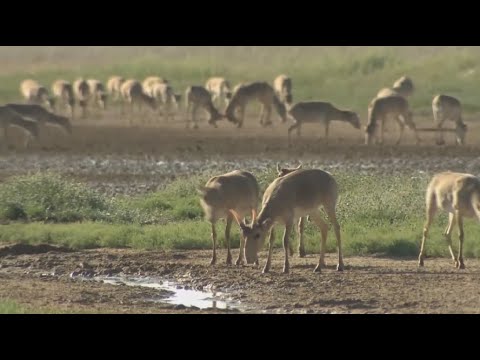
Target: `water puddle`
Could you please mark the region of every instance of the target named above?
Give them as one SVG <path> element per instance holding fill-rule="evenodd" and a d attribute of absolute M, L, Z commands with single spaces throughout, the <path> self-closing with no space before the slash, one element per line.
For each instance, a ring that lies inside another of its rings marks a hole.
<path fill-rule="evenodd" d="M 102 276 L 96 276 L 88 280 L 100 281 L 107 284 L 146 287 L 166 291 L 172 294 L 160 299 L 148 299 L 153 302 L 164 302 L 176 305 L 182 305 L 186 307 L 195 307 L 199 309 L 206 309 L 210 308 L 217 309 L 234 309 L 241 310 L 241 305 L 240 301 L 235 301 L 225 293 L 217 292 L 200 291 L 183 287 L 173 282 L 147 277 L 122 277 L 116 276 L 112 277 Z"/>

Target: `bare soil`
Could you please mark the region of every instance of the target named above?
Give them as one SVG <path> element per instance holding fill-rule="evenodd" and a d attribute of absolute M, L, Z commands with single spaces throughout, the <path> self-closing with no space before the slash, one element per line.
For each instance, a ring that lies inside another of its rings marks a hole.
<path fill-rule="evenodd" d="M 101 249 L 78 251 L 47 246 L 36 247 L 18 245 L 0 248 L 0 299 L 11 299 L 27 307 L 82 311 L 132 313 L 256 312 L 281 313 L 480 313 L 480 261 L 468 259 L 465 270 L 456 270 L 449 259 L 427 259 L 425 269 L 417 268 L 416 259 L 396 259 L 376 257 L 347 257 L 345 272 L 335 272 L 335 254 L 327 254 L 328 268 L 317 274 L 312 273 L 318 257 L 314 253 L 301 260 L 296 256 L 291 259 L 291 274 L 281 274 L 283 251 L 275 251 L 271 274 L 261 274 L 261 268 L 228 266 L 222 263 L 212 267 L 208 265 L 211 254 L 207 251 L 144 251 L 128 249 Z M 136 194 L 159 190 L 163 184 L 176 178 L 206 171 L 223 171 L 241 168 L 259 172 L 273 168 L 277 162 L 295 164 L 299 161 L 331 171 L 343 170 L 384 174 L 426 172 L 450 170 L 480 173 L 480 126 L 468 119 L 467 147 L 434 145 L 433 134 L 421 133 L 423 142 L 417 146 L 410 131 L 406 130 L 404 144 L 398 147 L 392 146 L 397 130 L 393 125 L 389 127 L 387 142 L 384 146 L 363 146 L 363 133 L 345 124 L 333 124 L 330 130 L 331 140 L 325 143 L 322 126 L 305 126 L 300 139 L 293 133 L 293 147 L 287 145 L 287 125 L 276 122 L 269 128 L 259 127 L 256 117 L 250 118 L 243 129 L 236 129 L 231 123 L 223 122 L 215 129 L 202 122 L 199 130 L 186 130 L 183 118 L 168 124 L 161 121 L 156 123 L 139 122 L 133 127 L 126 126 L 127 120 L 115 114 L 115 108 L 106 115 L 92 119 L 75 121 L 71 138 L 55 128 L 47 128 L 39 141 L 27 149 L 19 148 L 21 133 L 15 131 L 8 150 L 0 154 L 0 182 L 11 176 L 49 170 L 71 175 L 108 194 Z M 72 273 L 85 273 L 93 275 L 153 276 L 199 290 L 210 289 L 227 293 L 232 299 L 241 303 L 241 308 L 229 310 L 184 308 L 160 301 L 169 295 L 166 291 L 151 288 L 113 285 L 71 277 Z M 431 126 L 431 119 L 426 117 L 417 121 L 418 126 Z M 452 134 L 446 134 L 447 141 L 453 145 Z M 153 120 L 148 113 L 141 119 Z M 220 261 L 227 257 L 220 251 Z"/>

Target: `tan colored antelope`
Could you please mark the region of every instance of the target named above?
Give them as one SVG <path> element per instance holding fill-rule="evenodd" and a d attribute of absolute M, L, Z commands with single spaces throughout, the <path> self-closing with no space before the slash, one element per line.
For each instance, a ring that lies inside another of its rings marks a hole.
<path fill-rule="evenodd" d="M 412 95 L 415 89 L 414 88 L 413 82 L 410 78 L 406 76 L 403 76 L 394 82 L 392 89 L 401 95 L 401 96 L 408 97 Z"/>
<path fill-rule="evenodd" d="M 107 92 L 103 83 L 98 80 L 94 79 L 88 79 L 87 82 L 89 89 L 90 94 L 93 101 L 100 109 L 105 110 L 106 108 Z"/>
<path fill-rule="evenodd" d="M 42 128 L 48 125 L 58 126 L 62 128 L 67 134 L 72 135 L 72 127 L 69 118 L 55 114 L 48 111 L 39 105 L 31 104 L 8 104 L 4 107 L 6 107 L 12 110 L 25 117 L 38 122 Z"/>
<path fill-rule="evenodd" d="M 461 269 L 465 268 L 463 256 L 463 250 L 464 234 L 463 221 L 464 217 L 480 219 L 480 178 L 470 174 L 451 172 L 445 172 L 434 175 L 428 186 L 426 193 L 426 221 L 424 227 L 420 253 L 419 255 L 418 266 L 424 266 L 425 244 L 429 228 L 437 211 L 441 209 L 449 213 L 449 223 L 443 234 L 447 241 L 451 256 L 456 268 Z M 459 243 L 458 256 L 456 259 L 452 247 L 451 235 L 455 225 L 458 225 Z"/>
<path fill-rule="evenodd" d="M 207 181 L 206 185 L 198 190 L 201 197 L 200 201 L 207 221 L 211 222 L 212 233 L 213 253 L 210 265 L 216 264 L 216 246 L 217 238 L 215 226 L 216 222 L 222 218 L 226 219 L 225 237 L 228 250 L 226 264 L 232 264 L 232 258 L 230 248 L 230 231 L 233 219 L 240 219 L 251 212 L 253 222 L 255 218 L 258 205 L 259 191 L 259 187 L 256 178 L 249 172 L 236 170 L 219 176 L 213 177 Z M 236 265 L 240 265 L 244 263 L 244 240 L 241 236 L 240 241 L 240 250 L 239 255 L 236 261 Z"/>
<path fill-rule="evenodd" d="M 438 129 L 442 129 L 443 123 L 446 121 L 451 121 L 455 123 L 456 127 L 456 143 L 460 145 L 464 145 L 467 128 L 462 119 L 462 107 L 460 101 L 453 97 L 441 94 L 435 96 L 432 102 L 432 106 L 434 121 Z M 443 131 L 438 131 L 437 144 L 442 146 L 445 142 L 443 138 Z"/>
<path fill-rule="evenodd" d="M 393 96 L 402 96 L 400 93 L 390 88 L 383 88 L 377 93 L 376 98 L 386 97 Z M 372 105 L 374 104 L 372 103 L 371 103 Z"/>
<path fill-rule="evenodd" d="M 270 271 L 274 239 L 273 226 L 276 221 L 285 225 L 283 243 L 285 256 L 283 272 L 289 273 L 289 238 L 295 219 L 308 215 L 317 225 L 320 229 L 321 235 L 321 247 L 319 261 L 314 271 L 318 273 L 325 264 L 325 255 L 328 226 L 323 219 L 319 207 L 323 207 L 333 225 L 337 241 L 338 261 L 337 270 L 342 271 L 344 267 L 341 245 L 340 226 L 336 217 L 336 207 L 338 195 L 337 184 L 334 178 L 327 172 L 316 169 L 300 169 L 281 177 L 277 178 L 269 185 L 264 194 L 262 204 L 262 208 L 252 225 L 247 225 L 237 218 L 245 238 L 245 255 L 248 264 L 258 263 L 258 253 L 263 246 L 266 235 L 270 230 L 269 250 L 268 257 L 263 272 Z"/>
<path fill-rule="evenodd" d="M 368 123 L 365 129 L 365 142 L 367 145 L 371 144 L 373 138 L 378 136 L 378 126 L 380 126 L 380 143 L 383 143 L 384 137 L 385 122 L 388 118 L 393 117 L 399 126 L 400 133 L 395 145 L 398 145 L 401 141 L 404 131 L 405 125 L 414 131 L 417 142 L 420 142 L 413 119 L 413 115 L 409 108 L 409 104 L 405 97 L 397 95 L 395 96 L 391 96 L 373 99 L 369 106 L 368 113 Z"/>
<path fill-rule="evenodd" d="M 43 105 L 53 111 L 55 110 L 55 103 L 54 99 L 50 97 L 47 89 L 36 81 L 31 79 L 28 79 L 21 82 L 20 87 L 20 92 L 27 102 L 27 103 Z"/>
<path fill-rule="evenodd" d="M 112 98 L 113 101 L 117 101 L 120 99 L 121 95 L 121 85 L 125 82 L 125 78 L 120 76 L 113 76 L 108 79 L 107 84 L 107 89 Z"/>
<path fill-rule="evenodd" d="M 31 138 L 38 139 L 39 131 L 37 123 L 33 121 L 26 119 L 20 114 L 16 112 L 10 108 L 6 106 L 0 106 L 0 126 L 3 130 L 4 146 L 6 146 L 8 137 L 8 128 L 11 126 L 17 127 L 22 129 L 26 134 L 24 145 L 25 148 L 28 148 Z"/>
<path fill-rule="evenodd" d="M 267 126 L 272 124 L 270 119 L 273 106 L 275 108 L 284 123 L 287 120 L 285 104 L 282 103 L 276 95 L 272 86 L 265 82 L 254 82 L 252 83 L 237 85 L 237 86 L 225 111 L 228 120 L 236 124 L 239 128 L 243 125 L 245 114 L 245 109 L 248 103 L 257 100 L 262 104 L 262 110 L 260 116 L 260 124 L 263 126 Z M 237 110 L 241 113 L 238 119 L 234 114 Z"/>
<path fill-rule="evenodd" d="M 219 107 L 223 105 L 227 106 L 232 96 L 232 92 L 231 87 L 229 81 L 222 77 L 213 77 L 208 79 L 206 83 L 205 87 L 210 93 L 212 97 L 212 102 L 217 104 Z"/>
<path fill-rule="evenodd" d="M 210 116 L 208 123 L 216 128 L 217 127 L 216 122 L 222 119 L 223 117 L 218 111 L 213 104 L 210 92 L 202 86 L 189 86 L 186 90 L 185 96 L 187 119 L 186 127 L 189 128 L 191 121 L 194 125 L 193 128 L 198 130 L 197 117 L 197 113 L 200 108 L 204 108 L 208 112 Z"/>
<path fill-rule="evenodd" d="M 147 77 L 142 83 L 142 88 L 145 94 L 152 96 L 151 94 L 151 90 L 152 86 L 156 83 L 160 83 L 167 84 L 170 82 L 168 80 L 157 76 L 149 76 L 151 77 Z"/>
<path fill-rule="evenodd" d="M 288 128 L 288 141 L 291 145 L 291 132 L 296 129 L 297 131 L 297 135 L 300 136 L 301 126 L 305 123 L 323 123 L 325 127 L 325 139 L 328 143 L 330 122 L 335 120 L 350 123 L 355 128 L 359 130 L 361 126 L 358 114 L 349 110 L 340 110 L 331 104 L 326 102 L 314 101 L 308 102 L 299 102 L 289 109 L 288 116 L 294 120 L 294 124 Z"/>
<path fill-rule="evenodd" d="M 292 92 L 292 82 L 291 78 L 286 75 L 283 74 L 278 76 L 274 79 L 273 87 L 277 96 L 280 100 L 281 101 L 288 105 L 292 104 L 293 99 Z"/>
<path fill-rule="evenodd" d="M 56 80 L 52 85 L 52 92 L 54 96 L 58 98 L 61 103 L 66 109 L 69 112 L 72 119 L 74 118 L 74 114 L 75 100 L 72 84 L 64 80 Z"/>
<path fill-rule="evenodd" d="M 304 243 L 304 234 L 305 222 L 306 218 L 305 217 L 301 217 L 299 218 L 297 231 L 298 229 L 299 245 L 298 249 L 299 253 L 299 257 L 302 258 L 306 255 Z M 277 164 L 277 176 L 280 177 L 284 176 L 288 174 L 297 170 L 300 170 L 302 167 L 301 163 L 297 168 L 281 168 L 279 164 Z M 292 243 L 290 241 L 290 255 L 293 256 L 294 252 Z M 295 219 L 295 223 L 297 222 Z"/>
<path fill-rule="evenodd" d="M 141 83 L 138 80 L 131 79 L 124 82 L 121 87 L 121 92 L 123 100 L 122 105 L 122 114 L 124 111 L 124 102 L 127 102 L 131 105 L 131 113 L 133 113 L 133 109 L 135 102 L 138 106 L 139 110 L 141 110 L 141 105 L 144 104 L 148 105 L 152 110 L 157 110 L 157 104 L 154 98 L 144 93 Z M 130 123 L 132 123 L 132 118 L 130 118 Z"/>
<path fill-rule="evenodd" d="M 87 115 L 87 109 L 88 103 L 91 97 L 90 88 L 87 81 L 83 78 L 79 78 L 75 80 L 73 84 L 73 88 L 75 96 L 78 101 L 78 103 L 82 110 L 82 118 L 85 118 Z"/>
<path fill-rule="evenodd" d="M 175 93 L 171 85 L 167 83 L 160 83 L 158 82 L 151 85 L 150 91 L 150 96 L 152 96 L 163 109 L 163 113 L 164 119 L 168 121 L 170 117 L 173 121 L 175 117 L 173 110 L 174 106 L 177 110 L 179 107 L 179 103 L 181 96 Z"/>

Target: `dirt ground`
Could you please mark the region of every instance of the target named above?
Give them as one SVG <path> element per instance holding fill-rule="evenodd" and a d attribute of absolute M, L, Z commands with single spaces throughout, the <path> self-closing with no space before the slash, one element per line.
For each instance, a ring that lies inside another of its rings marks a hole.
<path fill-rule="evenodd" d="M 210 251 L 143 251 L 128 249 L 99 249 L 73 252 L 66 249 L 17 245 L 0 249 L 0 299 L 11 299 L 26 306 L 64 310 L 131 313 L 192 313 L 196 312 L 311 313 L 480 313 L 480 260 L 467 259 L 466 270 L 455 270 L 449 259 L 427 259 L 425 269 L 417 269 L 416 259 L 395 259 L 375 257 L 347 257 L 345 272 L 335 272 L 335 254 L 329 254 L 326 259 L 329 267 L 320 274 L 312 273 L 318 257 L 314 253 L 303 259 L 292 257 L 290 275 L 281 274 L 283 251 L 275 251 L 271 274 L 262 274 L 259 268 L 227 266 L 222 263 L 209 267 Z M 135 194 L 158 190 L 167 181 L 207 170 L 222 172 L 242 168 L 253 171 L 263 171 L 274 168 L 277 162 L 295 164 L 300 161 L 332 172 L 343 170 L 384 174 L 427 172 L 450 170 L 480 173 L 480 126 L 476 124 L 473 117 L 467 118 L 469 129 L 466 146 L 435 146 L 432 134 L 422 133 L 422 143 L 416 146 L 411 132 L 406 130 L 404 144 L 398 147 L 392 145 L 396 131 L 394 126 L 389 127 L 386 146 L 363 146 L 363 133 L 345 124 L 333 123 L 330 130 L 331 138 L 328 144 L 324 141 L 322 126 L 305 126 L 300 140 L 293 133 L 294 145 L 289 148 L 286 141 L 287 125 L 275 122 L 273 127 L 261 129 L 256 118 L 250 118 L 242 130 L 224 121 L 215 130 L 202 121 L 199 130 L 185 130 L 182 118 L 173 123 L 141 124 L 128 128 L 125 120 L 111 111 L 108 115 L 87 120 L 76 120 L 72 137 L 64 135 L 58 128 L 47 128 L 40 140 L 27 149 L 17 147 L 22 134 L 14 129 L 9 149 L 0 153 L 0 182 L 13 175 L 49 170 L 71 175 L 108 194 Z M 167 291 L 148 287 L 113 285 L 87 279 L 93 275 L 150 277 L 172 281 L 182 288 L 223 292 L 234 305 L 228 309 L 197 309 L 162 301 L 172 294 Z M 418 126 L 431 126 L 431 120 L 426 116 L 417 121 Z M 447 134 L 447 141 L 453 145 L 452 134 Z M 219 262 L 227 257 L 221 249 Z"/>
<path fill-rule="evenodd" d="M 155 313 L 327 313 L 335 314 L 350 313 L 480 313 L 480 260 L 467 260 L 467 270 L 457 271 L 449 260 L 428 258 L 423 269 L 417 268 L 416 259 L 395 259 L 371 257 L 347 257 L 345 272 L 335 271 L 336 258 L 332 253 L 327 256 L 327 268 L 320 273 L 312 273 L 318 257 L 313 253 L 302 259 L 296 256 L 292 258 L 290 275 L 282 274 L 283 251 L 275 251 L 271 273 L 262 274 L 261 269 L 250 266 L 238 267 L 220 263 L 212 267 L 209 263 L 211 253 L 207 251 L 140 251 L 129 249 L 103 249 L 72 252 L 65 249 L 46 246 L 36 248 L 22 245 L 0 249 L 0 298 L 16 299 L 20 304 L 37 308 L 53 308 L 62 310 L 86 312 Z M 168 294 L 164 291 L 143 287 L 114 285 L 78 279 L 70 275 L 83 272 L 92 275 L 130 275 L 175 280 L 179 288 L 216 291 L 224 293 L 236 306 L 230 309 L 197 309 L 161 302 Z M 219 261 L 225 260 L 226 255 L 221 252 Z"/>

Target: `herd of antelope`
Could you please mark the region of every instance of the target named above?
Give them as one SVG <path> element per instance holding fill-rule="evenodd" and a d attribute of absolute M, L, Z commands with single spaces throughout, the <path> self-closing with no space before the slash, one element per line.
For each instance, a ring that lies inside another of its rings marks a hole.
<path fill-rule="evenodd" d="M 213 246 L 213 252 L 210 266 L 217 262 L 217 243 L 216 222 L 220 219 L 226 219 L 225 240 L 227 247 L 226 265 L 231 265 L 230 233 L 233 220 L 237 222 L 240 228 L 240 249 L 235 265 L 252 264 L 259 266 L 258 254 L 264 245 L 265 239 L 269 234 L 269 247 L 267 259 L 263 269 L 264 274 L 270 271 L 274 239 L 274 224 L 278 223 L 284 226 L 283 242 L 284 254 L 283 273 L 289 273 L 289 256 L 293 256 L 294 251 L 289 238 L 297 220 L 299 243 L 298 252 L 300 257 L 305 257 L 304 236 L 305 220 L 312 220 L 319 227 L 321 236 L 320 249 L 320 256 L 313 272 L 319 272 L 326 267 L 325 261 L 326 243 L 329 226 L 323 218 L 320 210 L 322 207 L 331 223 L 336 237 L 338 258 L 337 271 L 344 271 L 340 228 L 336 214 L 337 201 L 339 196 L 337 183 L 331 173 L 317 169 L 303 169 L 301 165 L 296 168 L 281 168 L 277 165 L 278 176 L 265 190 L 260 211 L 257 214 L 260 188 L 254 175 L 250 172 L 237 170 L 221 175 L 213 177 L 207 181 L 206 185 L 198 189 L 201 205 L 204 211 L 205 219 L 211 223 L 211 234 Z M 449 223 L 444 233 L 454 265 L 458 269 L 464 269 L 463 248 L 464 239 L 463 218 L 468 217 L 480 219 L 480 178 L 470 174 L 450 172 L 444 172 L 434 175 L 428 186 L 426 194 L 426 207 L 427 219 L 424 226 L 420 252 L 418 259 L 418 267 L 424 267 L 425 244 L 429 228 L 437 211 L 441 209 L 449 213 Z M 458 254 L 456 258 L 452 246 L 451 235 L 455 225 L 458 225 L 459 243 Z M 246 217 L 251 214 L 251 224 L 246 224 Z"/>
<path fill-rule="evenodd" d="M 73 83 L 63 80 L 57 80 L 51 86 L 51 95 L 46 87 L 32 79 L 24 80 L 20 85 L 20 91 L 26 104 L 34 107 L 22 107 L 18 104 L 8 104 L 0 116 L 5 135 L 9 125 L 23 128 L 30 136 L 38 137 L 38 128 L 29 122 L 56 124 L 71 132 L 71 126 L 66 115 L 73 121 L 75 115 L 75 108 L 80 107 L 82 119 L 88 117 L 88 108 L 106 109 L 108 97 L 113 102 L 121 102 L 121 115 L 125 114 L 125 104 L 129 104 L 133 116 L 134 104 L 141 110 L 143 104 L 155 111 L 159 110 L 166 121 L 175 119 L 175 114 L 180 108 L 181 95 L 176 93 L 168 80 L 157 76 L 147 77 L 143 82 L 133 79 L 126 79 L 120 76 L 112 76 L 105 85 L 100 80 L 78 78 Z M 204 86 L 198 85 L 189 86 L 185 91 L 186 127 L 198 128 L 198 112 L 201 108 L 209 114 L 208 123 L 214 127 L 219 120 L 226 119 L 239 127 L 243 127 L 246 105 L 257 100 L 262 106 L 259 122 L 263 126 L 272 125 L 271 116 L 274 108 L 284 124 L 289 119 L 294 122 L 288 129 L 288 142 L 291 146 L 291 132 L 295 130 L 299 137 L 303 123 L 323 123 L 325 131 L 325 140 L 328 141 L 330 121 L 342 121 L 350 124 L 356 129 L 362 128 L 357 112 L 339 109 L 330 103 L 321 101 L 301 101 L 294 104 L 292 92 L 293 87 L 291 78 L 285 75 L 279 75 L 273 82 L 273 86 L 267 82 L 240 83 L 232 89 L 229 81 L 222 77 L 211 77 Z M 408 77 L 404 76 L 394 82 L 392 88 L 382 88 L 368 106 L 368 120 L 364 130 L 366 144 L 383 143 L 385 124 L 388 119 L 394 120 L 398 125 L 400 131 L 396 144 L 400 144 L 406 126 L 414 132 L 418 144 L 420 140 L 417 131 L 437 131 L 437 144 L 444 144 L 443 131 L 450 131 L 455 133 L 457 144 L 464 145 L 467 128 L 462 119 L 461 102 L 457 99 L 447 95 L 438 95 L 433 98 L 432 107 L 435 127 L 419 129 L 415 125 L 408 101 L 414 90 L 413 81 Z M 447 120 L 456 124 L 454 129 L 442 127 Z M 63 112 L 63 115 L 55 115 L 55 112 Z M 130 126 L 134 121 L 130 115 Z M 48 114 L 40 107 L 44 107 Z"/>

